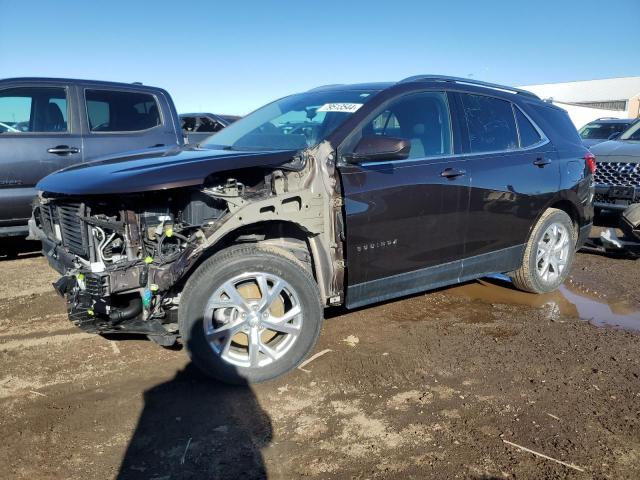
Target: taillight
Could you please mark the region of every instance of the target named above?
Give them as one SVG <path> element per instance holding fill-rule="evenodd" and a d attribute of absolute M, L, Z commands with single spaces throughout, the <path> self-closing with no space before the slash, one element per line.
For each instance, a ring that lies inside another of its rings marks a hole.
<path fill-rule="evenodd" d="M 587 152 L 584 157 L 586 165 L 589 170 L 591 174 L 595 174 L 596 170 L 596 157 L 591 152 Z"/>

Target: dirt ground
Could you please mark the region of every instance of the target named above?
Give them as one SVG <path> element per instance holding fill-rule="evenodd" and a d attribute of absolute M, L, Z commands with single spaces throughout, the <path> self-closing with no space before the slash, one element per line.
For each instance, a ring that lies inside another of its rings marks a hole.
<path fill-rule="evenodd" d="M 75 330 L 65 318 L 63 302 L 49 286 L 56 277 L 39 255 L 25 254 L 16 260 L 0 260 L 0 415 L 2 479 L 233 479 L 237 478 L 472 479 L 640 479 L 640 335 L 631 331 L 589 324 L 618 324 L 640 330 L 640 262 L 579 253 L 569 280 L 560 292 L 540 297 L 521 293 L 498 281 L 475 282 L 355 311 L 330 311 L 315 353 L 326 352 L 303 368 L 273 382 L 252 387 L 230 387 L 210 382 L 189 365 L 185 352 L 164 349 L 144 339 L 132 338 L 115 342 Z M 552 460 L 533 455 L 518 446 L 546 455 Z"/>

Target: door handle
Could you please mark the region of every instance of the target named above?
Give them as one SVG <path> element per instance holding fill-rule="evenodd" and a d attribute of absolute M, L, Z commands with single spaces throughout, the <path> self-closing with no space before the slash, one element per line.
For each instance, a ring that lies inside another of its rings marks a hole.
<path fill-rule="evenodd" d="M 58 146 L 50 148 L 46 151 L 49 153 L 59 155 L 66 155 L 75 154 L 79 153 L 79 149 L 75 147 L 70 147 L 66 145 L 58 145 Z"/>
<path fill-rule="evenodd" d="M 535 165 L 541 168 L 542 168 L 547 165 L 551 164 L 551 160 L 547 158 L 543 157 L 539 157 L 532 163 Z"/>
<path fill-rule="evenodd" d="M 466 174 L 466 171 L 461 169 L 455 168 L 446 168 L 446 169 L 442 171 L 440 175 L 445 178 L 452 179 L 462 176 Z"/>

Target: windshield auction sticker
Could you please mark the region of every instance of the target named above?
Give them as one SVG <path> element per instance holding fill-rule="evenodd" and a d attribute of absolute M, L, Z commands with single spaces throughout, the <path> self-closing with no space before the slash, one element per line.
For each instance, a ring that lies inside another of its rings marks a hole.
<path fill-rule="evenodd" d="M 317 112 L 336 112 L 353 113 L 357 111 L 363 104 L 359 103 L 327 103 L 317 109 Z"/>

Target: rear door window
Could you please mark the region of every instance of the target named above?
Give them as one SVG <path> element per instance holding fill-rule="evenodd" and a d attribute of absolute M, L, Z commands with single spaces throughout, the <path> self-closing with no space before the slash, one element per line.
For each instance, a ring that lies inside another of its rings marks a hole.
<path fill-rule="evenodd" d="M 514 106 L 514 109 L 516 116 L 520 141 L 520 148 L 527 148 L 541 141 L 541 137 L 538 131 L 529 120 L 522 112 L 519 108 Z"/>
<path fill-rule="evenodd" d="M 518 137 L 513 110 L 510 102 L 485 95 L 461 94 L 464 115 L 468 131 L 470 148 L 471 153 L 495 152 L 513 150 L 518 148 Z"/>
<path fill-rule="evenodd" d="M 102 90 L 88 90 L 85 93 L 88 125 L 91 132 L 95 133 L 106 132 L 127 132 L 148 130 L 162 124 L 157 102 L 153 95 L 143 93 Z"/>
<path fill-rule="evenodd" d="M 63 133 L 68 131 L 68 106 L 66 89 L 61 87 L 19 87 L 0 90 L 0 133 L 18 134 L 25 133 Z"/>

